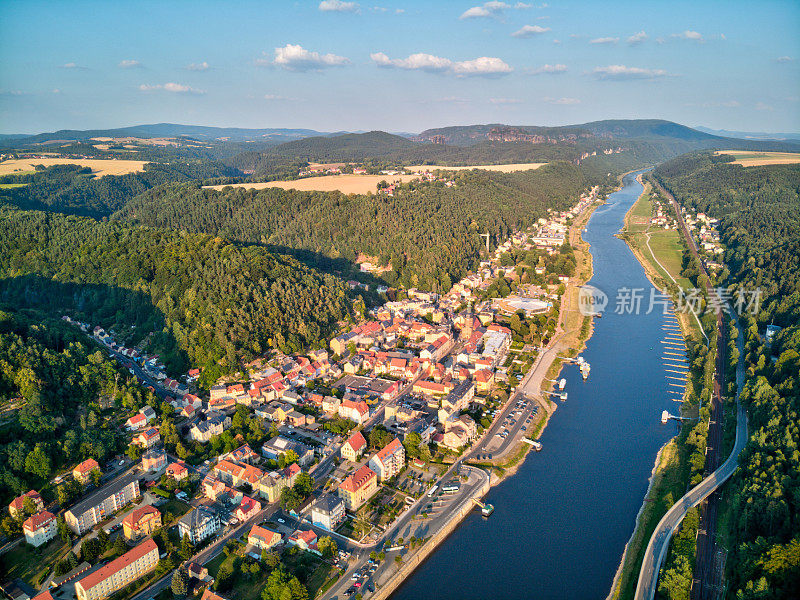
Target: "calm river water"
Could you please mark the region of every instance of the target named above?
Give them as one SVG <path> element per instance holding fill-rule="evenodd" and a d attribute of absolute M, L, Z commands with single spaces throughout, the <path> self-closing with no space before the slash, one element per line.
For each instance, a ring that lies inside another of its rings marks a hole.
<path fill-rule="evenodd" d="M 660 424 L 661 410 L 675 411 L 677 405 L 669 399 L 661 353 L 664 318 L 659 307 L 652 314 L 615 314 L 618 288 L 643 289 L 642 313 L 646 311 L 652 286 L 624 241 L 614 237 L 623 225 L 624 215 L 643 190 L 633 173 L 625 177 L 623 188 L 609 197 L 608 203 L 595 211 L 583 236 L 592 246 L 594 274 L 591 284 L 607 293 L 610 301 L 602 319 L 595 319 L 595 329 L 583 355 L 591 365 L 591 374 L 585 383 L 574 365 L 561 370 L 567 381 L 568 400 L 560 405 L 542 436 L 543 452 L 530 454 L 516 474 L 491 490 L 486 499 L 497 508 L 488 520 L 473 512 L 393 596 L 393 600 L 484 600 L 488 598 L 603 599 L 607 594 L 645 493 L 657 451 L 674 432 L 673 427 Z"/>

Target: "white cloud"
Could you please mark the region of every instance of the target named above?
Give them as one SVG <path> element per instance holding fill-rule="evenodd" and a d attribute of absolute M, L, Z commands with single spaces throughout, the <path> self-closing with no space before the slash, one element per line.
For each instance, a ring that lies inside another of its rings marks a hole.
<path fill-rule="evenodd" d="M 558 105 L 576 105 L 581 103 L 580 99 L 575 98 L 565 97 L 559 98 L 555 98 L 545 97 L 543 100 L 548 103 Z"/>
<path fill-rule="evenodd" d="M 185 85 L 173 82 L 169 82 L 164 84 L 143 84 L 139 86 L 140 90 L 145 92 L 162 90 L 167 92 L 180 94 L 193 95 L 201 95 L 206 93 L 205 91 L 196 89 Z"/>
<path fill-rule="evenodd" d="M 511 5 L 501 1 L 490 1 L 478 6 L 472 7 L 465 11 L 459 18 L 461 19 L 480 18 L 501 17 L 505 9 L 529 9 L 532 5 L 521 2 Z"/>
<path fill-rule="evenodd" d="M 358 12 L 360 7 L 356 2 L 350 2 L 339 0 L 322 0 L 319 5 L 319 10 L 325 12 Z"/>
<path fill-rule="evenodd" d="M 519 104 L 523 102 L 521 99 L 511 98 L 489 98 L 489 102 L 496 105 L 504 105 Z"/>
<path fill-rule="evenodd" d="M 637 45 L 642 43 L 648 39 L 647 33 L 643 30 L 634 34 L 627 38 L 627 43 L 630 45 Z"/>
<path fill-rule="evenodd" d="M 461 76 L 495 76 L 509 73 L 514 69 L 499 58 L 493 57 L 480 57 L 472 60 L 462 61 L 453 61 L 447 58 L 423 53 L 412 54 L 407 59 L 392 59 L 382 52 L 377 52 L 370 55 L 371 60 L 379 67 L 388 68 L 398 68 L 408 70 L 419 70 L 436 73 L 451 73 Z"/>
<path fill-rule="evenodd" d="M 53 94 L 60 94 L 61 92 L 62 91 L 58 88 L 54 88 L 52 91 Z"/>
<path fill-rule="evenodd" d="M 512 33 L 512 37 L 521 38 L 528 38 L 536 35 L 545 33 L 550 31 L 550 28 L 542 27 L 538 25 L 533 26 L 529 25 L 525 25 L 520 29 Z"/>
<path fill-rule="evenodd" d="M 671 37 L 684 39 L 696 41 L 700 42 L 704 41 L 702 34 L 696 31 L 691 30 L 687 30 L 683 32 L 678 34 L 671 34 Z"/>
<path fill-rule="evenodd" d="M 88 70 L 87 67 L 81 66 L 77 64 L 74 62 L 69 62 L 59 66 L 59 68 L 71 70 Z"/>
<path fill-rule="evenodd" d="M 620 38 L 616 37 L 602 37 L 600 38 L 595 38 L 590 41 L 591 44 L 617 44 Z"/>
<path fill-rule="evenodd" d="M 567 66 L 563 64 L 546 64 L 542 66 L 534 69 L 527 70 L 527 73 L 531 75 L 550 74 L 559 74 L 563 73 L 567 71 Z"/>
<path fill-rule="evenodd" d="M 205 71 L 210 68 L 208 63 L 204 61 L 200 63 L 192 63 L 186 66 L 185 69 L 191 71 Z"/>
<path fill-rule="evenodd" d="M 284 47 L 280 48 L 275 48 L 273 62 L 266 59 L 257 59 L 255 64 L 263 66 L 271 64 L 278 66 L 291 71 L 299 71 L 318 70 L 331 67 L 343 66 L 350 63 L 349 59 L 329 53 L 327 54 L 322 54 L 304 49 L 301 45 L 288 44 Z"/>
<path fill-rule="evenodd" d="M 634 67 L 629 67 L 622 65 L 611 65 L 604 67 L 596 67 L 591 73 L 600 80 L 623 80 L 646 79 L 653 79 L 667 76 L 668 74 L 664 69 L 650 69 Z"/>
<path fill-rule="evenodd" d="M 777 62 L 782 63 L 792 62 L 794 60 L 792 57 L 788 56 L 781 56 L 776 59 Z"/>
<path fill-rule="evenodd" d="M 124 69 L 138 68 L 142 67 L 141 63 L 137 60 L 131 59 L 127 59 L 121 61 L 117 66 Z"/>
<path fill-rule="evenodd" d="M 271 101 L 289 100 L 288 99 L 287 97 L 275 94 L 264 94 L 263 99 Z"/>
<path fill-rule="evenodd" d="M 763 102 L 757 102 L 755 106 L 755 109 L 761 111 L 773 111 L 774 107 Z"/>

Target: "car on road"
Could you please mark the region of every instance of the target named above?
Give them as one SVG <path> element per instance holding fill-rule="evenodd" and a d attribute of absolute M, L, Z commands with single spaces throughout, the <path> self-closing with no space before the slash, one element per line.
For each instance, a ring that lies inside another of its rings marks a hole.
<path fill-rule="evenodd" d="M 285 520 L 279 517 L 278 519 L 277 517 L 277 522 L 283 524 L 285 523 Z"/>

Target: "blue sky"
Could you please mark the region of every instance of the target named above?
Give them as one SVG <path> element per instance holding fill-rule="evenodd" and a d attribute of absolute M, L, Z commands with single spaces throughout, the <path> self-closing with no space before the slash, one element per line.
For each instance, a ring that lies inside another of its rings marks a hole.
<path fill-rule="evenodd" d="M 800 3 L 793 1 L 550 2 L 398 1 L 209 2 L 201 1 L 50 2 L 3 0 L 0 24 L 0 132 L 31 133 L 67 128 L 101 128 L 160 122 L 249 127 L 305 127 L 325 131 L 377 129 L 416 132 L 435 126 L 495 122 L 532 125 L 561 125 L 608 118 L 665 118 L 689 125 L 752 131 L 800 131 Z"/>

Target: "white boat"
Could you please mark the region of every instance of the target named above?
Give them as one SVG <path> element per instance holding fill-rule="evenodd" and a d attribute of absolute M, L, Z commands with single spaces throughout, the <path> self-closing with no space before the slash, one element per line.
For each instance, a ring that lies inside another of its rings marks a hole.
<path fill-rule="evenodd" d="M 581 373 L 584 380 L 588 378 L 590 371 L 590 366 L 588 362 L 583 362 L 580 367 Z"/>

